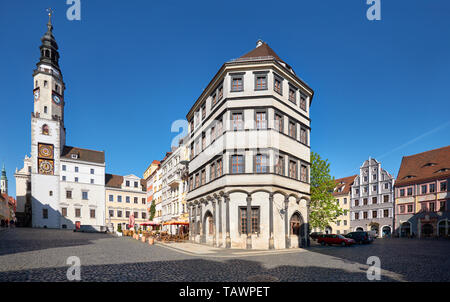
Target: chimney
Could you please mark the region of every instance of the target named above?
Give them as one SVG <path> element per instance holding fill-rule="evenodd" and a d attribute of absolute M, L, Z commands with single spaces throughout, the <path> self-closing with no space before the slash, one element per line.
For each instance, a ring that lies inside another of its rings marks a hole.
<path fill-rule="evenodd" d="M 262 45 L 263 43 L 264 42 L 260 39 L 259 38 L 256 44 L 256 48 Z"/>

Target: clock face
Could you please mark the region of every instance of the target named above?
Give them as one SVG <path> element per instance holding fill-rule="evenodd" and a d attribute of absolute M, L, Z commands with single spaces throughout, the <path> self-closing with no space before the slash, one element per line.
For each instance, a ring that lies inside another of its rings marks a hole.
<path fill-rule="evenodd" d="M 40 144 L 39 143 L 38 150 L 38 154 L 39 158 L 44 158 L 53 159 L 53 147 L 52 145 Z"/>
<path fill-rule="evenodd" d="M 40 95 L 40 91 L 38 90 L 34 92 L 34 100 L 37 101 L 38 100 Z"/>
<path fill-rule="evenodd" d="M 49 175 L 53 175 L 54 168 L 53 161 L 51 160 L 39 159 L 39 173 L 42 174 Z"/>
<path fill-rule="evenodd" d="M 61 98 L 60 100 L 59 96 L 55 95 L 53 95 L 53 101 L 57 104 L 59 105 L 61 102 Z"/>

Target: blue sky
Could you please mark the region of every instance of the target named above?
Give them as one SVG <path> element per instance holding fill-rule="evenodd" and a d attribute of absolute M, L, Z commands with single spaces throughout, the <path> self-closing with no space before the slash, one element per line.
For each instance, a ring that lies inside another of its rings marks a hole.
<path fill-rule="evenodd" d="M 60 64 L 66 85 L 65 121 L 68 145 L 106 151 L 107 173 L 141 175 L 151 161 L 163 157 L 177 133 L 171 133 L 171 122 L 184 118 L 189 109 L 223 63 L 253 49 L 258 38 L 264 39 L 316 92 L 311 109 L 312 128 L 311 137 L 312 150 L 329 159 L 333 176 L 342 177 L 356 173 L 364 160 L 371 156 L 380 160 L 384 168 L 396 176 L 403 156 L 445 146 L 450 143 L 450 98 L 449 94 L 450 72 L 450 2 L 446 0 L 412 1 L 402 0 L 391 1 L 381 0 L 381 21 L 369 21 L 366 17 L 366 0 L 337 1 L 333 0 L 309 1 L 232 1 L 228 2 L 198 1 L 127 1 L 81 0 L 81 21 L 67 21 L 65 1 L 2 1 L 0 5 L 0 23 L 2 70 L 0 74 L 1 91 L 0 106 L 0 163 L 5 163 L 8 171 L 10 194 L 15 195 L 14 169 L 22 167 L 24 155 L 30 153 L 30 114 L 33 109 L 32 72 L 39 57 L 40 40 L 46 29 L 46 7 L 54 7 L 54 33 L 60 48 Z"/>

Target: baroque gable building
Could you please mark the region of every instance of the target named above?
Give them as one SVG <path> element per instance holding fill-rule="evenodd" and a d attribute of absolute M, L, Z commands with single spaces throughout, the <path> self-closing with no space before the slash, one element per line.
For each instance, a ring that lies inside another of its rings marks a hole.
<path fill-rule="evenodd" d="M 372 231 L 381 237 L 389 236 L 393 233 L 394 201 L 394 177 L 390 175 L 387 171 L 381 168 L 381 163 L 374 159 L 370 158 L 364 162 L 360 168 L 360 172 L 354 180 L 351 191 L 350 222 L 351 231 Z"/>

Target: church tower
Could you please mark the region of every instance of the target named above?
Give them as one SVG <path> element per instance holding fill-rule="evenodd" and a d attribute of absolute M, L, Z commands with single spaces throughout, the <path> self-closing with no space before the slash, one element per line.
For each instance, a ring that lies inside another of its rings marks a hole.
<path fill-rule="evenodd" d="M 33 81 L 34 109 L 31 120 L 31 145 L 32 167 L 31 175 L 32 215 L 33 227 L 60 228 L 59 203 L 59 180 L 60 155 L 65 143 L 64 110 L 64 94 L 65 86 L 59 64 L 58 46 L 53 35 L 53 27 L 51 22 L 52 12 L 49 10 L 49 20 L 47 24 L 47 31 L 41 39 L 40 56 L 37 66 L 33 73 Z"/>
<path fill-rule="evenodd" d="M 3 163 L 3 167 L 1 172 L 0 185 L 0 193 L 8 195 L 8 183 L 5 166 Z"/>

